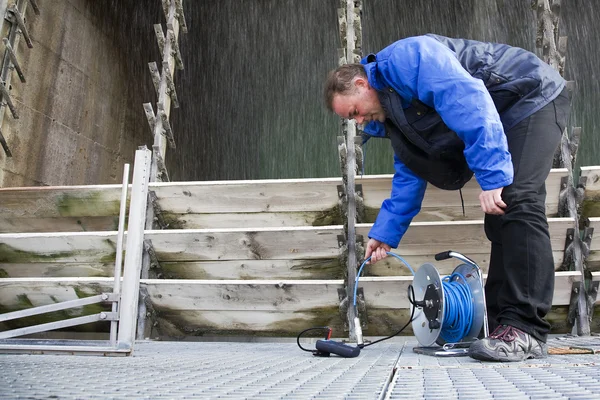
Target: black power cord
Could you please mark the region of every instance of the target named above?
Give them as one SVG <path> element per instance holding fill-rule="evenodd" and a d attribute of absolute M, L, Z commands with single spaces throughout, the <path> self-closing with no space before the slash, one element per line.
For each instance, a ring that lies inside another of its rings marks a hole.
<path fill-rule="evenodd" d="M 409 324 L 413 321 L 415 310 L 417 308 L 415 304 L 416 304 L 414 290 L 412 285 L 408 285 L 408 291 L 409 289 L 408 296 L 409 302 L 413 305 L 411 313 L 409 320 L 400 330 L 393 334 L 384 338 L 368 343 L 363 345 L 363 347 L 367 347 L 372 345 L 392 338 L 398 335 L 404 331 Z"/>
<path fill-rule="evenodd" d="M 331 352 L 332 353 L 348 358 L 358 356 L 361 349 L 392 338 L 402 333 L 413 320 L 415 311 L 418 305 L 415 299 L 414 289 L 412 285 L 409 285 L 408 290 L 408 297 L 409 301 L 413 307 L 411 313 L 409 320 L 400 330 L 393 334 L 384 338 L 366 344 L 362 344 L 356 347 L 348 346 L 348 345 L 330 340 L 332 329 L 328 327 L 314 327 L 306 329 L 300 332 L 297 337 L 297 344 L 300 349 L 307 352 L 311 352 L 313 355 L 323 357 L 329 357 Z M 327 331 L 327 334 L 324 340 L 318 340 L 316 344 L 317 348 L 313 350 L 305 348 L 300 344 L 300 339 L 305 333 L 316 330 Z"/>
<path fill-rule="evenodd" d="M 304 351 L 313 353 L 316 356 L 315 352 L 318 352 L 318 350 L 313 350 L 304 348 L 300 343 L 300 339 L 302 335 L 306 333 L 306 332 L 319 330 L 322 331 L 327 331 L 326 335 L 325 340 L 329 340 L 331 336 L 332 330 L 331 328 L 327 327 L 312 327 L 314 328 L 309 328 L 304 330 L 298 334 L 297 339 L 297 343 L 298 347 Z"/>

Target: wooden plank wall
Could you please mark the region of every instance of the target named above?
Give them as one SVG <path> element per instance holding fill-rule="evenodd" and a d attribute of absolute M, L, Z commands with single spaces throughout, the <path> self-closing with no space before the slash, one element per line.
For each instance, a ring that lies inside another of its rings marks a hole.
<path fill-rule="evenodd" d="M 145 237 L 152 250 L 150 278 L 140 282 L 148 305 L 150 337 L 170 338 L 192 335 L 232 334 L 289 336 L 311 326 L 330 325 L 343 337 L 345 320 L 340 314 L 339 307 L 344 287 L 345 270 L 340 241 L 343 220 L 338 208 L 338 177 L 329 179 L 155 183 L 149 186 L 156 197 L 157 220 L 165 229 L 146 230 Z M 72 298 L 99 293 L 106 289 L 114 267 L 117 219 L 121 185 L 81 187 L 0 189 L 0 262 L 0 277 L 6 294 L 0 297 L 0 311 L 12 311 L 40 301 L 52 302 L 59 298 L 51 287 L 60 288 Z M 451 260 L 439 263 L 432 260 L 435 253 L 451 249 L 465 253 L 487 270 L 489 245 L 483 231 L 483 221 L 477 198 L 480 189 L 471 181 L 463 191 L 465 216 L 458 192 L 443 192 L 434 188 L 428 188 L 422 211 L 405 237 L 398 251 L 415 269 L 425 262 L 433 262 L 442 275 L 449 274 L 459 262 Z M 407 319 L 406 289 L 413 277 L 397 259 L 389 259 L 367 268 L 361 282 L 367 308 L 365 335 L 384 335 L 398 329 Z M 552 170 L 547 182 L 547 206 L 556 270 L 561 269 L 567 232 L 574 225 L 571 219 L 557 217 L 561 177 L 566 176 L 566 169 Z M 366 238 L 382 200 L 389 195 L 391 176 L 366 176 L 356 180 L 362 187 L 364 218 L 356 233 Z M 554 324 L 564 331 L 568 329 L 565 319 L 571 284 L 581 279 L 577 273 L 556 271 Z M 30 299 L 28 294 L 36 291 L 47 295 Z M 100 223 L 91 231 L 86 231 L 93 221 Z"/>

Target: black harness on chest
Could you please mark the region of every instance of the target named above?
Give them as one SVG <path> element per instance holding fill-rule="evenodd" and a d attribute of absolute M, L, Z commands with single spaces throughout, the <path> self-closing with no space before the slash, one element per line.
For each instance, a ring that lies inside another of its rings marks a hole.
<path fill-rule="evenodd" d="M 379 99 L 387 117 L 385 122 L 386 134 L 390 139 L 396 156 L 412 171 L 418 176 L 439 188 L 447 190 L 456 190 L 462 188 L 466 182 L 470 180 L 473 174 L 469 168 L 463 153 L 465 147 L 464 143 L 457 134 L 449 129 L 435 110 L 416 99 L 411 102 L 412 107 L 402 108 L 402 98 L 391 88 L 387 88 L 378 92 Z"/>

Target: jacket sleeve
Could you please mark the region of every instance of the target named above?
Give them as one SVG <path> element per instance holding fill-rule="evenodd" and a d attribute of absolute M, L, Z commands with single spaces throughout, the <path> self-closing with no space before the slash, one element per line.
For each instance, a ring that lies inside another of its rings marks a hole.
<path fill-rule="evenodd" d="M 412 219 L 420 210 L 426 187 L 426 181 L 418 177 L 411 171 L 394 155 L 394 163 L 395 173 L 392 182 L 391 196 L 383 202 L 376 220 L 369 233 L 369 237 L 380 241 L 387 244 L 393 248 L 396 248 L 407 229 Z"/>
<path fill-rule="evenodd" d="M 465 143 L 464 155 L 478 182 L 483 190 L 489 190 L 509 185 L 513 179 L 513 168 L 504 130 L 495 106 L 483 82 L 471 76 L 462 66 L 451 50 L 433 38 L 422 36 L 401 40 L 383 50 L 382 61 L 378 55 L 377 61 L 382 63 L 385 78 L 393 85 L 398 92 L 420 100 L 435 109 L 449 128 L 455 132 Z"/>

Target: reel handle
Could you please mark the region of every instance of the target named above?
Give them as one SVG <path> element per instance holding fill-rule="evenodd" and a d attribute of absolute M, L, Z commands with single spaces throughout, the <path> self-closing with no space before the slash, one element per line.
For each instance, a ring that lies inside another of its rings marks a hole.
<path fill-rule="evenodd" d="M 443 252 L 442 252 L 435 255 L 434 257 L 436 261 L 440 261 L 448 259 L 452 257 L 450 254 L 451 252 L 452 254 L 452 250 L 447 251 Z"/>

